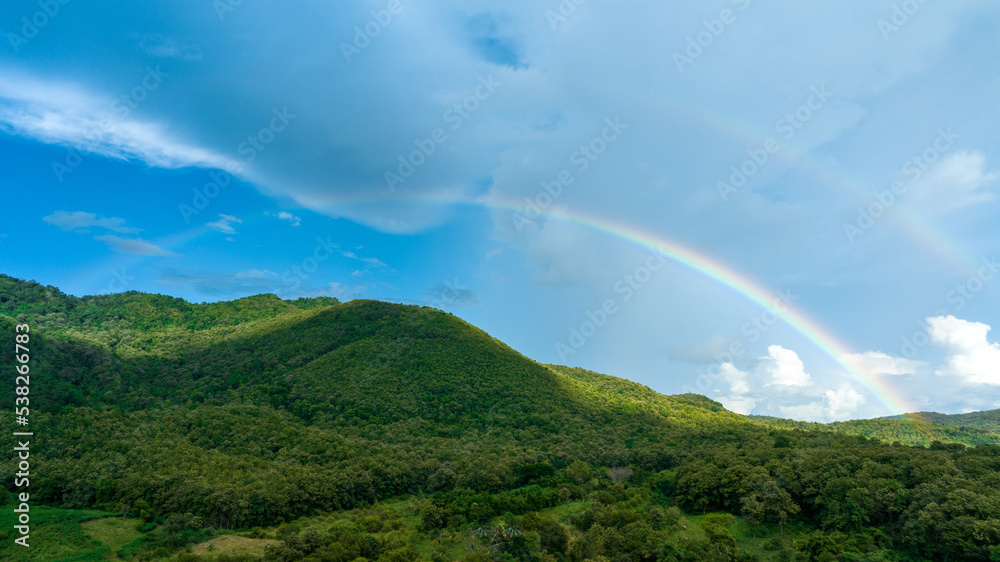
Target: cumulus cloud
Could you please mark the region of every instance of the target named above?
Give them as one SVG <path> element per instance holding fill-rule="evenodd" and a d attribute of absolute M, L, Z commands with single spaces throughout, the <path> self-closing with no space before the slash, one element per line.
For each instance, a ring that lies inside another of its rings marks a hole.
<path fill-rule="evenodd" d="M 219 214 L 219 220 L 207 223 L 207 225 L 213 229 L 223 233 L 232 235 L 238 232 L 232 227 L 232 223 L 242 223 L 242 221 L 235 216 L 223 214 Z"/>
<path fill-rule="evenodd" d="M 944 365 L 935 371 L 937 375 L 954 377 L 967 384 L 978 385 L 1000 385 L 1000 344 L 988 342 L 988 337 L 991 327 L 983 323 L 966 321 L 950 315 L 927 318 L 928 331 L 932 342 L 945 348 L 949 354 Z"/>
<path fill-rule="evenodd" d="M 758 374 L 763 380 L 768 381 L 764 386 L 772 386 L 780 388 L 801 388 L 810 386 L 812 382 L 810 375 L 804 371 L 804 364 L 795 352 L 784 348 L 779 345 L 770 345 L 768 349 L 768 355 L 760 360 L 757 369 Z"/>
<path fill-rule="evenodd" d="M 95 236 L 94 239 L 105 243 L 112 247 L 116 252 L 130 254 L 148 256 L 176 256 L 177 254 L 166 250 L 156 245 L 141 239 L 127 239 L 112 235 L 103 235 L 101 236 Z"/>
<path fill-rule="evenodd" d="M 850 418 L 866 401 L 864 396 L 849 385 L 844 384 L 836 389 L 829 389 L 824 391 L 821 400 L 799 405 L 782 406 L 778 408 L 782 415 L 792 419 L 821 422 L 840 421 Z"/>
<path fill-rule="evenodd" d="M 864 404 L 866 400 L 864 396 L 848 385 L 845 384 L 835 390 L 826 390 L 824 393 L 824 412 L 828 419 L 841 419 L 847 417 L 856 411 L 858 407 Z"/>
<path fill-rule="evenodd" d="M 867 351 L 859 354 L 850 354 L 845 358 L 851 363 L 857 366 L 864 372 L 880 375 L 914 375 L 919 368 L 927 364 L 923 362 L 893 356 L 877 351 Z"/>
<path fill-rule="evenodd" d="M 752 413 L 756 405 L 759 400 L 754 398 L 743 396 L 728 396 L 726 397 L 720 397 L 719 400 L 723 405 L 727 409 L 738 414 L 744 415 L 748 415 Z"/>
<path fill-rule="evenodd" d="M 731 363 L 723 363 L 720 368 L 721 375 L 728 383 L 730 387 L 730 392 L 734 394 L 747 394 L 750 390 L 747 379 L 747 373 L 743 372 L 738 369 Z"/>
<path fill-rule="evenodd" d="M 93 213 L 79 211 L 70 213 L 63 211 L 57 211 L 51 215 L 46 216 L 41 219 L 48 224 L 60 227 L 64 230 L 70 230 L 85 229 L 89 227 L 97 227 L 106 229 L 115 232 L 129 234 L 138 233 L 142 229 L 126 226 L 125 219 L 117 217 L 101 217 Z"/>

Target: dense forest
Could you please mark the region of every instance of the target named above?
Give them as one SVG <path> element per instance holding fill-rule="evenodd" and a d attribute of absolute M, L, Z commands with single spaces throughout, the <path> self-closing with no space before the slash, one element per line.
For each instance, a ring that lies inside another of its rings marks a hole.
<path fill-rule="evenodd" d="M 925 419 L 866 437 L 861 430 L 740 417 L 701 395 L 666 396 L 628 381 L 580 369 L 538 364 L 462 320 L 432 308 L 362 300 L 304 299 L 289 302 L 268 294 L 209 305 L 135 292 L 77 298 L 53 288 L 0 275 L 0 339 L 9 342 L 2 363 L 12 366 L 16 323 L 30 324 L 31 372 L 32 496 L 41 526 L 33 534 L 40 550 L 29 553 L 13 545 L 13 528 L 2 518 L 0 555 L 6 560 L 65 559 L 346 561 L 445 560 L 699 561 L 704 560 L 1000 560 L 1000 449 L 990 426 Z M 14 456 L 3 458 L 3 484 L 13 491 Z M 255 545 L 256 550 L 221 552 L 221 539 Z M 13 411 L 13 392 L 0 393 L 5 411 Z"/>

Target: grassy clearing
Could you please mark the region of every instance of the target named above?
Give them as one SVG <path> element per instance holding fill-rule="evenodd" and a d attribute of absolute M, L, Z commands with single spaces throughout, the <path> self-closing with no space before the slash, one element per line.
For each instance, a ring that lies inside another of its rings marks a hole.
<path fill-rule="evenodd" d="M 278 541 L 271 539 L 255 539 L 233 535 L 222 535 L 211 540 L 191 547 L 191 553 L 201 555 L 217 555 L 221 554 L 238 555 L 246 555 L 262 557 L 266 546 L 271 545 L 278 544 Z"/>
<path fill-rule="evenodd" d="M 81 524 L 82 531 L 87 535 L 108 549 L 111 560 L 120 560 L 116 553 L 125 545 L 139 538 L 142 534 L 137 530 L 140 520 L 136 519 L 124 519 L 120 517 L 108 517 L 86 521 Z"/>
<path fill-rule="evenodd" d="M 10 508 L 0 510 L 0 559 L 12 562 L 26 561 L 77 562 L 101 561 L 109 559 L 113 551 L 84 532 L 81 524 L 96 519 L 107 517 L 111 514 L 105 512 L 88 510 L 66 510 L 32 505 L 30 512 L 30 531 L 27 549 L 13 542 L 19 535 L 14 529 L 15 515 Z"/>

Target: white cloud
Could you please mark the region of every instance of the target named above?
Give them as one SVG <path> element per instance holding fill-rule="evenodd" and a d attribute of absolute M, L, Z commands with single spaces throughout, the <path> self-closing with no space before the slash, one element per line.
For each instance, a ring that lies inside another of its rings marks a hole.
<path fill-rule="evenodd" d="M 153 244 L 140 239 L 126 239 L 111 235 L 94 236 L 95 240 L 104 242 L 113 248 L 117 252 L 130 254 L 150 256 L 176 256 L 177 254 L 163 249 Z"/>
<path fill-rule="evenodd" d="M 823 402 L 813 402 L 805 404 L 789 406 L 778 406 L 782 417 L 795 420 L 806 421 L 825 422 L 826 418 L 822 415 L 823 409 Z"/>
<path fill-rule="evenodd" d="M 749 415 L 756 406 L 758 399 L 742 396 L 730 396 L 718 398 L 719 400 L 727 410 L 743 415 Z"/>
<path fill-rule="evenodd" d="M 380 260 L 372 257 L 366 258 L 361 258 L 361 261 L 370 265 L 374 267 L 386 267 L 386 264 Z"/>
<path fill-rule="evenodd" d="M 230 225 L 233 223 L 242 223 L 242 221 L 234 216 L 223 214 L 219 214 L 219 220 L 207 223 L 207 226 L 225 234 L 235 234 L 238 232 Z"/>
<path fill-rule="evenodd" d="M 791 419 L 820 422 L 826 422 L 850 419 L 853 413 L 866 402 L 866 398 L 849 385 L 844 384 L 835 390 L 831 389 L 824 390 L 821 401 L 814 401 L 809 403 L 789 406 L 782 406 L 778 408 L 783 416 Z"/>
<path fill-rule="evenodd" d="M 972 205 L 991 202 L 996 199 L 996 191 L 988 189 L 1000 178 L 1000 173 L 986 171 L 986 156 L 980 151 L 960 151 L 946 157 L 910 186 L 915 195 L 921 198 L 927 210 L 935 213 L 948 212 Z"/>
<path fill-rule="evenodd" d="M 989 342 L 987 336 L 991 329 L 989 325 L 977 322 L 971 322 L 950 315 L 926 318 L 932 342 L 946 348 L 950 354 L 944 365 L 934 372 L 938 375 L 955 377 L 968 384 L 979 385 L 1000 385 L 1000 344 Z"/>
<path fill-rule="evenodd" d="M 720 369 L 722 377 L 729 383 L 730 391 L 735 394 L 747 394 L 750 390 L 747 380 L 747 373 L 740 371 L 731 363 L 723 363 Z"/>
<path fill-rule="evenodd" d="M 0 130 L 46 143 L 66 146 L 82 151 L 125 160 L 137 159 L 153 166 L 168 168 L 195 166 L 223 169 L 229 161 L 213 151 L 184 142 L 170 134 L 167 127 L 160 123 L 137 120 L 134 115 L 121 115 L 128 107 L 115 105 L 113 101 L 86 92 L 75 85 L 50 81 L 45 82 L 5 72 L 6 76 L 0 78 Z"/>
<path fill-rule="evenodd" d="M 277 218 L 288 221 L 294 226 L 300 226 L 301 222 L 301 218 L 287 212 L 283 211 L 279 213 Z"/>
<path fill-rule="evenodd" d="M 98 227 L 124 234 L 138 233 L 142 229 L 131 227 L 127 227 L 124 219 L 117 217 L 100 217 L 93 213 L 81 212 L 80 211 L 69 213 L 63 211 L 57 211 L 51 215 L 46 216 L 41 219 L 48 224 L 57 226 L 65 230 L 69 230 L 84 229 L 88 227 Z"/>
<path fill-rule="evenodd" d="M 846 356 L 847 361 L 858 367 L 864 372 L 880 375 L 912 375 L 916 373 L 917 369 L 927 364 L 926 363 L 899 357 L 894 357 L 882 352 L 874 351 L 868 351 L 858 354 L 851 354 Z"/>
<path fill-rule="evenodd" d="M 788 388 L 796 388 L 806 387 L 812 384 L 812 380 L 809 374 L 805 372 L 803 363 L 795 352 L 784 348 L 779 345 L 768 346 L 768 356 L 762 358 L 757 368 L 758 375 L 764 380 L 768 381 L 764 386 L 774 386 Z"/>
<path fill-rule="evenodd" d="M 275 214 L 265 211 L 264 213 L 265 215 L 274 216 L 282 220 L 288 221 L 293 227 L 297 227 L 301 225 L 301 218 L 291 213 L 285 211 L 281 211 Z"/>
<path fill-rule="evenodd" d="M 864 396 L 845 383 L 836 390 L 825 390 L 824 395 L 825 404 L 824 411 L 824 415 L 829 419 L 844 419 L 857 410 L 857 408 L 864 404 L 866 400 Z"/>

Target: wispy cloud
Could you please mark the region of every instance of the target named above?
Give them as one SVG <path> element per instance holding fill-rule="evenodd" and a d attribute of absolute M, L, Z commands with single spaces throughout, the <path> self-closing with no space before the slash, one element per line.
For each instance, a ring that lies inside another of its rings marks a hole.
<path fill-rule="evenodd" d="M 936 165 L 924 176 L 912 184 L 911 188 L 928 212 L 936 214 L 953 211 L 974 205 L 993 202 L 997 199 L 996 184 L 1000 177 L 1000 173 L 987 171 L 986 155 L 979 151 L 960 151 L 948 156 Z"/>
<path fill-rule="evenodd" d="M 284 285 L 276 277 L 265 270 L 252 270 L 235 274 L 203 271 L 187 269 L 164 269 L 156 282 L 176 290 L 192 290 L 204 295 L 215 298 L 230 298 L 265 293 L 278 293 Z"/>
<path fill-rule="evenodd" d="M 192 41 L 188 40 L 183 40 L 161 34 L 151 34 L 141 37 L 139 45 L 144 54 L 159 58 L 170 58 L 183 60 L 198 61 L 202 60 L 203 56 L 198 45 Z"/>
<path fill-rule="evenodd" d="M 141 239 L 129 239 L 123 238 L 113 235 L 102 235 L 100 236 L 95 236 L 94 239 L 105 243 L 112 247 L 116 252 L 129 254 L 149 256 L 174 256 L 179 255 L 166 250 L 156 245 Z"/>
<path fill-rule="evenodd" d="M 261 270 L 255 269 L 251 269 L 246 271 L 238 272 L 234 275 L 238 279 L 255 279 L 274 278 L 278 277 L 278 274 L 267 269 Z"/>
<path fill-rule="evenodd" d="M 232 227 L 232 223 L 242 223 L 242 221 L 235 216 L 223 214 L 219 214 L 219 220 L 207 223 L 207 226 L 222 233 L 232 235 L 238 232 Z"/>
<path fill-rule="evenodd" d="M 46 216 L 41 219 L 48 224 L 60 227 L 64 230 L 70 230 L 85 229 L 89 227 L 97 227 L 106 229 L 115 232 L 126 234 L 138 233 L 142 229 L 126 226 L 125 219 L 117 217 L 101 217 L 93 213 L 82 212 L 80 211 L 69 213 L 62 211 L 57 211 L 51 215 Z"/>
<path fill-rule="evenodd" d="M 103 97 L 85 91 L 76 85 L 63 82 L 38 80 L 5 72 L 0 77 L 0 130 L 12 134 L 51 144 L 63 145 L 83 151 L 124 160 L 138 160 L 152 166 L 171 168 L 194 166 L 224 169 L 228 160 L 212 151 L 184 141 L 169 132 L 169 127 L 161 123 L 122 118 L 114 109 L 114 94 Z"/>

